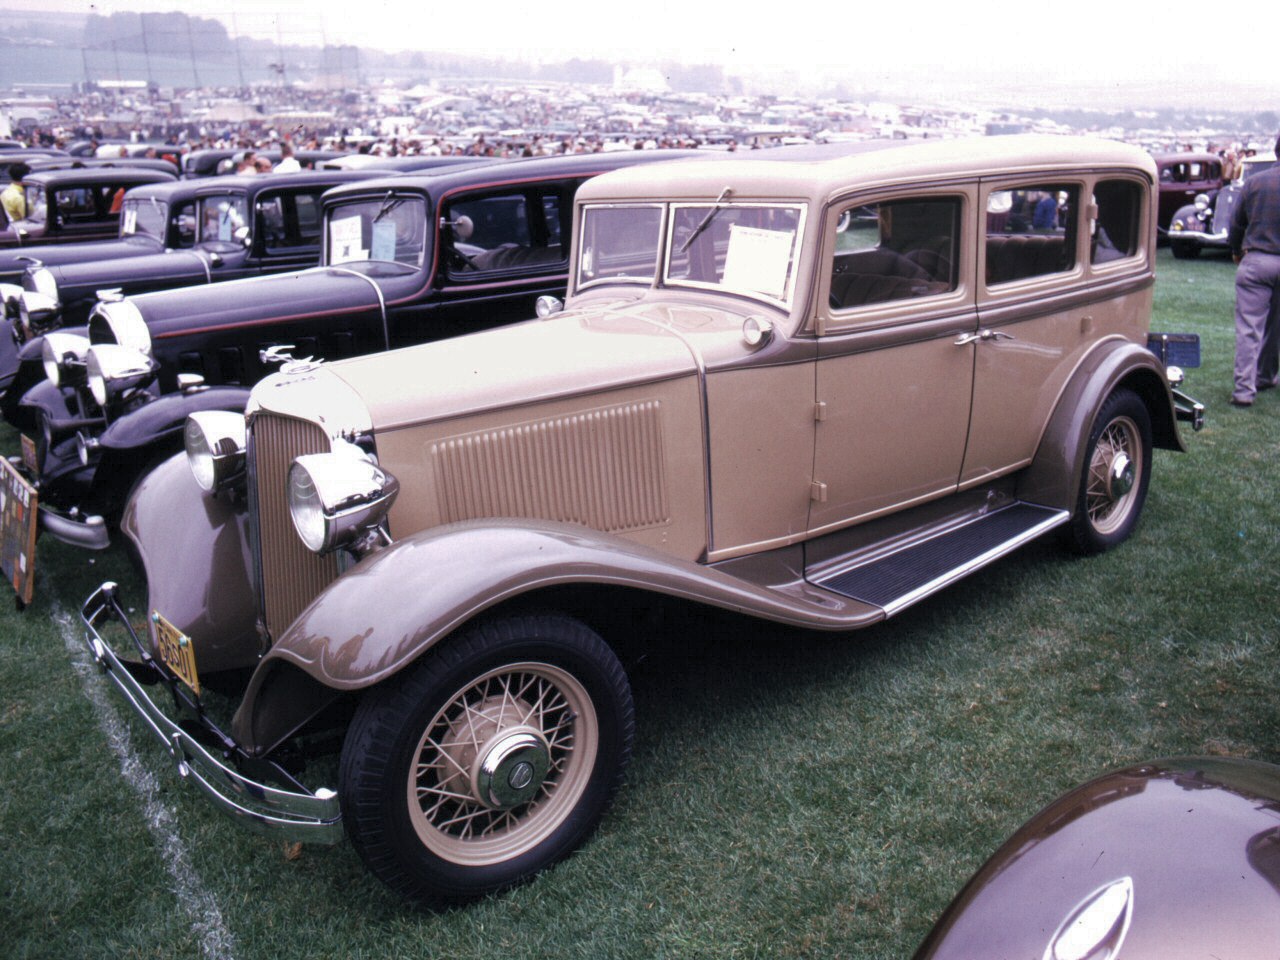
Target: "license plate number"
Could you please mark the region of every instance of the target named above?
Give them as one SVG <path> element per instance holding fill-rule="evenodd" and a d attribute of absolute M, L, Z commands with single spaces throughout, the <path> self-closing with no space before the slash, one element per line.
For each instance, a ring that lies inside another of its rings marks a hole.
<path fill-rule="evenodd" d="M 190 639 L 157 612 L 152 617 L 156 635 L 158 653 L 162 662 L 185 684 L 197 695 L 201 693 L 193 646 Z"/>
<path fill-rule="evenodd" d="M 31 603 L 34 586 L 38 501 L 37 491 L 6 458 L 0 458 L 0 568 L 15 590 L 19 601 L 24 605 Z"/>

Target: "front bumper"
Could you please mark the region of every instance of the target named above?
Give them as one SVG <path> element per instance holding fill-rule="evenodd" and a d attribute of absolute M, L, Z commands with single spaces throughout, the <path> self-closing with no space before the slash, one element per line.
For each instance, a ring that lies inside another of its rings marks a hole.
<path fill-rule="evenodd" d="M 101 515 L 83 514 L 77 511 L 67 512 L 60 511 L 41 502 L 38 506 L 39 523 L 42 530 L 59 541 L 85 549 L 100 551 L 106 549 L 110 544 L 110 536 L 104 519 Z"/>
<path fill-rule="evenodd" d="M 280 789 L 251 780 L 212 753 L 188 728 L 173 721 L 150 698 L 136 674 L 163 682 L 177 698 L 191 702 L 167 673 L 157 664 L 135 634 L 118 602 L 116 584 L 106 582 L 86 600 L 82 610 L 86 643 L 95 661 L 146 726 L 169 750 L 180 778 L 197 786 L 222 811 L 252 831 L 284 839 L 329 844 L 339 843 L 344 835 L 337 793 L 323 787 L 314 791 Z M 98 633 L 99 624 L 114 619 L 123 625 L 143 659 L 137 664 L 123 662 Z M 199 732 L 225 746 L 218 751 L 228 760 L 237 755 L 233 744 L 197 707 Z M 280 769 L 282 779 L 293 780 Z"/>
<path fill-rule="evenodd" d="M 1223 231 L 1216 233 L 1184 229 L 1180 230 L 1171 230 L 1166 233 L 1170 240 L 1194 242 L 1198 245 L 1209 247 L 1221 247 L 1226 248 L 1228 244 L 1228 231 Z"/>

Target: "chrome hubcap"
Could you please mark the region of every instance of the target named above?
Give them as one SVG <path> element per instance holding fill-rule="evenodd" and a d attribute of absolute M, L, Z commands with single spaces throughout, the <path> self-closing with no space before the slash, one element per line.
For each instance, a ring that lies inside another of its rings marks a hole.
<path fill-rule="evenodd" d="M 475 794 L 482 803 L 497 809 L 510 809 L 528 802 L 536 797 L 550 769 L 550 751 L 544 739 L 531 728 L 504 731 L 502 735 L 484 746 L 479 761 L 475 766 L 474 779 Z"/>
<path fill-rule="evenodd" d="M 1133 464 L 1127 454 L 1119 451 L 1115 456 L 1110 466 L 1108 478 L 1108 487 L 1110 495 L 1113 499 L 1118 499 L 1128 494 L 1135 484 L 1135 473 Z"/>

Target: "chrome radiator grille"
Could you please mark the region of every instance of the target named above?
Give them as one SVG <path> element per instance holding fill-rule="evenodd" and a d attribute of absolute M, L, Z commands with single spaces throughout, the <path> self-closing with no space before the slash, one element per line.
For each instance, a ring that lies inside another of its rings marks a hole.
<path fill-rule="evenodd" d="M 313 423 L 261 413 L 252 420 L 250 448 L 252 460 L 250 471 L 250 490 L 262 615 L 270 636 L 275 639 L 337 575 L 337 562 L 335 556 L 320 557 L 306 548 L 294 530 L 286 499 L 286 482 L 288 469 L 295 456 L 329 451 L 330 441 L 324 431 Z"/>

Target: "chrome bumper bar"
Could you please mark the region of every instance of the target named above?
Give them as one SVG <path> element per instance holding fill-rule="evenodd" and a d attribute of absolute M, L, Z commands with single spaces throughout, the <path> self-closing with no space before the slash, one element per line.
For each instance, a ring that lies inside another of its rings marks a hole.
<path fill-rule="evenodd" d="M 1165 235 L 1171 239 L 1190 239 L 1209 244 L 1227 246 L 1228 232 L 1210 233 L 1202 231 L 1180 230 L 1176 231 L 1168 230 Z"/>
<path fill-rule="evenodd" d="M 343 834 L 339 801 L 334 791 L 322 787 L 313 793 L 281 789 L 252 781 L 210 753 L 198 740 L 159 709 L 121 659 L 101 637 L 97 626 L 105 620 L 116 619 L 125 626 L 135 643 L 139 642 L 117 600 L 117 584 L 106 582 L 84 603 L 81 614 L 86 630 L 85 639 L 91 655 L 137 715 L 170 752 L 181 780 L 194 783 L 219 809 L 250 830 L 285 839 L 330 844 L 341 841 Z"/>
<path fill-rule="evenodd" d="M 56 510 L 44 504 L 38 504 L 39 524 L 43 530 L 56 539 L 67 544 L 91 550 L 106 550 L 110 544 L 110 536 L 103 517 L 98 515 L 69 515 Z"/>

